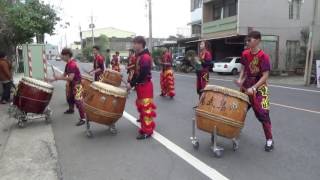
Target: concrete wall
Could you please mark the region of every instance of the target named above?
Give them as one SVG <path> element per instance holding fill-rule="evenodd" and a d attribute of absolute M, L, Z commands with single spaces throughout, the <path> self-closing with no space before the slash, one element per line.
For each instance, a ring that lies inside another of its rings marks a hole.
<path fill-rule="evenodd" d="M 279 69 L 285 69 L 286 53 L 286 40 L 300 40 L 300 33 L 303 28 L 309 26 L 312 20 L 313 0 L 305 0 L 301 7 L 300 20 L 289 20 L 289 5 L 288 0 L 239 0 L 239 22 L 238 33 L 242 35 L 247 35 L 249 26 L 255 30 L 259 30 L 265 35 L 275 35 L 279 36 Z"/>

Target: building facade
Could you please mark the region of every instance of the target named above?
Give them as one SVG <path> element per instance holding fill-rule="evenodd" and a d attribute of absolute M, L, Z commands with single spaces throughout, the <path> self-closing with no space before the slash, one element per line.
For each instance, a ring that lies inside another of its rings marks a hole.
<path fill-rule="evenodd" d="M 302 32 L 307 32 L 306 30 L 312 22 L 314 9 L 314 0 L 227 0 L 203 0 L 202 9 L 201 39 L 210 40 L 215 59 L 223 58 L 227 56 L 239 56 L 244 48 L 245 44 L 245 37 L 251 30 L 257 30 L 261 32 L 263 36 L 262 49 L 270 55 L 272 63 L 273 70 L 286 70 L 290 71 L 303 66 L 303 57 L 300 52 L 306 44 L 302 39 Z M 315 37 L 315 49 L 319 48 L 319 32 Z"/>

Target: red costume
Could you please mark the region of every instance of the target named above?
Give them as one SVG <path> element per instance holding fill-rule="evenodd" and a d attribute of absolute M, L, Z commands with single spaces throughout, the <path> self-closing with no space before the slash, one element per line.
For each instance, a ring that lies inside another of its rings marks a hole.
<path fill-rule="evenodd" d="M 172 66 L 172 57 L 170 53 L 168 52 L 166 52 L 162 57 L 162 71 L 160 75 L 160 81 L 161 91 L 161 95 L 166 96 L 174 97 L 175 96 L 174 83 L 174 72 Z"/>
<path fill-rule="evenodd" d="M 259 81 L 262 76 L 262 73 L 271 70 L 269 56 L 261 50 L 257 54 L 252 54 L 250 50 L 245 50 L 242 55 L 241 63 L 244 67 L 245 75 L 245 80 L 243 84 L 242 91 L 246 91 L 244 90 L 250 88 L 253 86 Z M 270 107 L 269 98 L 269 94 L 267 84 L 264 84 L 258 88 L 256 93 L 252 96 L 249 96 L 250 102 L 253 110 L 257 118 L 262 124 L 264 131 L 266 140 L 272 139 L 272 131 L 271 122 L 269 114 L 269 105 Z"/>
<path fill-rule="evenodd" d="M 202 66 L 200 70 L 197 73 L 197 93 L 201 96 L 203 90 L 208 83 L 209 81 L 209 69 L 210 65 L 212 62 L 212 57 L 211 53 L 207 50 L 202 50 L 200 53 L 199 58 L 200 56 L 201 66 Z"/>
<path fill-rule="evenodd" d="M 85 116 L 83 104 L 83 97 L 82 95 L 83 91 L 81 83 L 81 76 L 80 71 L 76 62 L 76 60 L 72 59 L 71 59 L 66 63 L 64 74 L 67 76 L 71 74 L 74 74 L 74 77 L 72 81 L 67 81 L 69 88 L 68 86 L 67 93 L 67 101 L 69 105 L 69 110 L 73 110 L 75 104 L 77 108 L 78 108 L 80 117 L 81 119 L 85 119 Z"/>
<path fill-rule="evenodd" d="M 152 60 L 150 54 L 148 50 L 144 50 L 144 51 L 138 54 L 137 57 L 136 69 L 133 78 L 130 83 L 131 87 L 135 87 L 137 95 L 136 105 L 138 110 L 140 114 L 141 127 L 139 131 L 142 134 L 150 135 L 153 134 L 153 131 L 155 127 L 155 122 L 154 124 L 153 118 L 157 116 L 156 115 L 155 111 L 156 107 L 153 101 L 153 84 L 151 80 L 152 76 L 151 77 Z"/>
<path fill-rule="evenodd" d="M 136 63 L 136 59 L 135 55 L 131 55 L 129 58 L 129 63 L 127 68 L 128 78 L 127 82 L 130 83 L 133 77 L 135 71 Z"/>
<path fill-rule="evenodd" d="M 112 61 L 111 60 L 112 70 L 120 72 L 120 66 L 119 57 L 115 55 L 114 54 Z"/>
<path fill-rule="evenodd" d="M 99 67 L 100 69 L 100 71 L 96 72 L 94 76 L 94 80 L 97 81 L 99 81 L 104 71 L 104 57 L 98 54 L 99 55 L 95 55 L 94 60 L 94 70 L 98 69 Z"/>

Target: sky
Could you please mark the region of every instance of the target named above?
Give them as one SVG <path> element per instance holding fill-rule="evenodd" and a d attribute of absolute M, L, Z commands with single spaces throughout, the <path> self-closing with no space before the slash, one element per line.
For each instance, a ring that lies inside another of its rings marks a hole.
<path fill-rule="evenodd" d="M 44 2 L 52 5 L 57 9 L 62 8 L 58 14 L 62 19 L 56 27 L 55 36 L 46 36 L 46 41 L 52 44 L 61 46 L 70 45 L 72 42 L 80 40 L 79 33 L 79 26 L 83 30 L 89 30 L 90 16 L 93 15 L 96 28 L 112 27 L 136 33 L 138 35 L 148 36 L 148 11 L 146 7 L 147 1 L 145 0 L 44 0 Z M 171 35 L 176 35 L 177 33 L 188 34 L 189 30 L 187 24 L 191 21 L 190 4 L 190 0 L 152 0 L 153 18 L 153 37 L 158 37 L 165 38 Z M 66 22 L 70 22 L 70 26 L 66 29 L 60 28 L 60 25 Z"/>

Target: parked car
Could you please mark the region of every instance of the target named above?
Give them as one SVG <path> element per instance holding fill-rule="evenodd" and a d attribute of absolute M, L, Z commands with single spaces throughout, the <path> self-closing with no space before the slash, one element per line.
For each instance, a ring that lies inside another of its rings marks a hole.
<path fill-rule="evenodd" d="M 215 61 L 215 62 L 212 69 L 214 73 L 215 72 L 216 72 L 220 74 L 225 73 L 230 73 L 234 75 L 238 74 L 240 72 L 241 68 L 240 57 L 226 57 L 226 58 L 219 60 Z"/>

